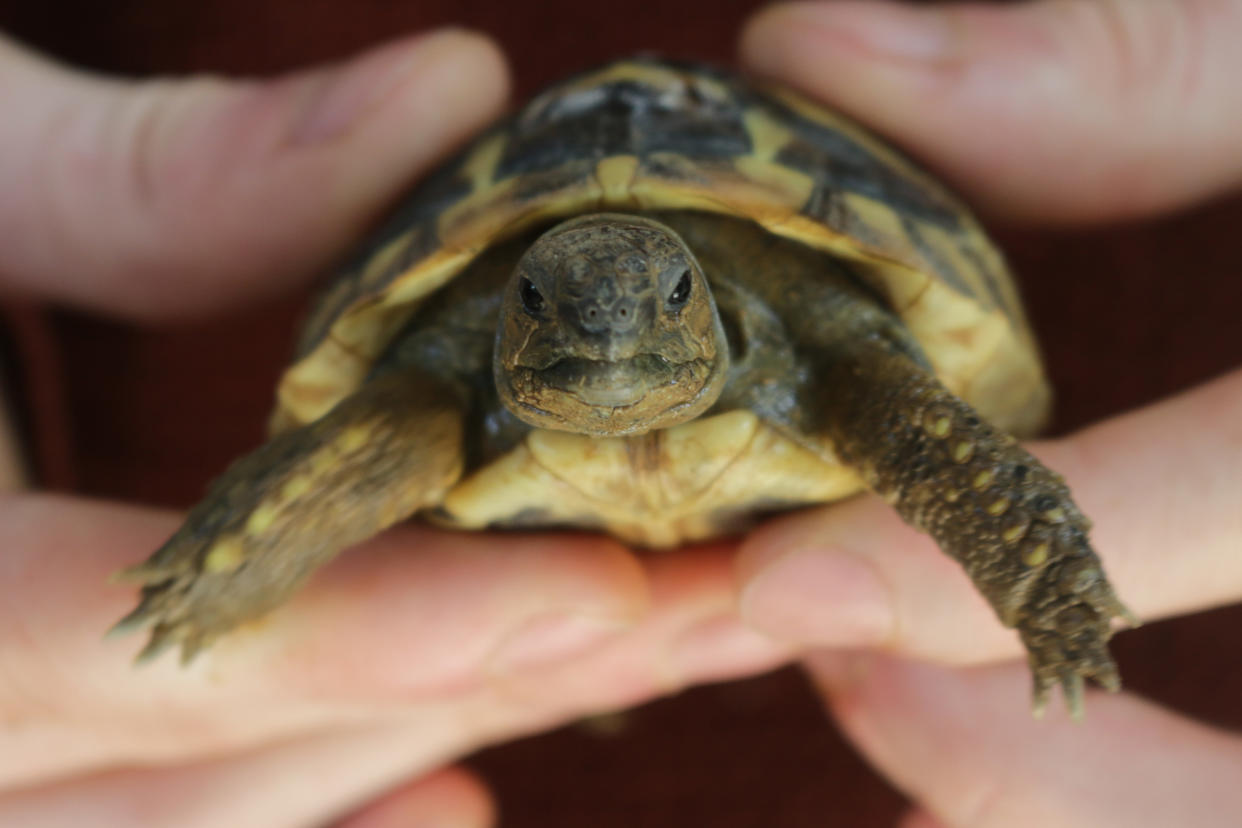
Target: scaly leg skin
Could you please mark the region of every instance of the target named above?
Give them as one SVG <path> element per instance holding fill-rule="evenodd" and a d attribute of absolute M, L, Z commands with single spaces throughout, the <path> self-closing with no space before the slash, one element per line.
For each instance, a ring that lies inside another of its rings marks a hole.
<path fill-rule="evenodd" d="M 440 383 L 409 371 L 374 380 L 312 424 L 279 435 L 230 467 L 167 543 L 144 562 L 118 573 L 118 579 L 143 585 L 140 604 L 113 628 L 120 633 L 150 625 L 151 637 L 139 660 L 151 659 L 172 645 L 180 645 L 183 664 L 220 635 L 280 604 L 313 570 L 341 551 L 439 499 L 461 472 L 462 410 L 451 390 Z"/>
<path fill-rule="evenodd" d="M 1087 537 L 1091 522 L 1078 510 L 1063 479 L 1026 452 L 1013 438 L 992 427 L 912 358 L 872 339 L 843 344 L 832 358 L 825 386 L 826 428 L 843 460 L 859 469 L 870 486 L 890 502 L 907 522 L 929 533 L 947 554 L 959 561 L 1005 625 L 1016 628 L 1028 652 L 1034 683 L 1033 711 L 1037 717 L 1043 714 L 1051 688 L 1059 683 L 1072 716 L 1082 717 L 1084 677 L 1114 691 L 1120 687 L 1119 673 L 1107 647 L 1114 615 L 1133 625 L 1138 621 L 1118 600 Z"/>

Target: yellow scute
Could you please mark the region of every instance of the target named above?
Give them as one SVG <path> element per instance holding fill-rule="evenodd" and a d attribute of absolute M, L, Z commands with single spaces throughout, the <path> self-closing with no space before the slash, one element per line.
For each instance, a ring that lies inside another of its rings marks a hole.
<path fill-rule="evenodd" d="M 458 527 L 475 529 L 505 524 L 601 527 L 626 541 L 642 546 L 665 547 L 712 537 L 738 528 L 755 508 L 828 502 L 855 492 L 861 486 L 854 473 L 789 440 L 747 411 L 735 411 L 690 422 L 667 430 L 629 437 L 597 438 L 568 433 L 536 430 L 515 450 L 466 478 L 447 495 L 438 519 Z"/>

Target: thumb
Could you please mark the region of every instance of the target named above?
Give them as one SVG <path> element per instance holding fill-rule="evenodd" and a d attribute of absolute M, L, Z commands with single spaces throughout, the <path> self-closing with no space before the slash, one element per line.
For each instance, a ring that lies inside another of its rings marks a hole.
<path fill-rule="evenodd" d="M 1242 85 L 1237 83 L 1242 57 L 1235 43 L 1242 34 L 1242 3 L 1230 0 L 1136 3 L 1125 0 L 1045 0 L 1016 4 L 939 4 L 931 7 L 847 0 L 782 4 L 758 14 L 743 33 L 742 54 L 751 67 L 837 105 L 894 138 L 939 169 L 987 209 L 1016 218 L 1069 221 L 1120 218 L 1167 209 L 1219 193 L 1242 182 Z"/>
<path fill-rule="evenodd" d="M 0 38 L 0 193 L 0 278 L 7 288 L 139 317 L 204 311 L 280 291 L 322 265 L 358 233 L 376 211 L 424 168 L 496 113 L 507 93 L 506 71 L 499 50 L 484 37 L 459 31 L 441 31 L 388 44 L 338 66 L 310 70 L 268 81 L 228 81 L 212 78 L 126 82 L 81 73 L 49 62 Z"/>
<path fill-rule="evenodd" d="M 1242 740 L 1235 734 L 1196 723 L 1130 694 L 1091 693 L 1086 720 L 1077 724 L 1057 711 L 1044 721 L 1034 721 L 1021 701 L 1030 684 L 1025 665 L 1012 663 L 954 670 L 876 655 L 822 652 L 808 657 L 809 674 L 823 692 L 841 729 L 873 766 L 916 802 L 919 809 L 903 825 L 907 828 L 1043 828 L 1152 828 L 1175 825 L 1202 828 L 1237 826 L 1242 799 L 1238 768 L 1242 768 Z"/>

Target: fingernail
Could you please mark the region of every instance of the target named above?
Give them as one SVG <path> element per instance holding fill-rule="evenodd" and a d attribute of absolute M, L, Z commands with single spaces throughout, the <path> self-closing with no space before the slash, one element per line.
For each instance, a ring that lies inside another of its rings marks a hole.
<path fill-rule="evenodd" d="M 740 606 L 742 617 L 760 631 L 779 640 L 816 645 L 849 647 L 877 645 L 886 642 L 893 633 L 894 621 L 891 594 L 872 565 L 863 559 L 834 547 L 800 547 L 777 557 L 752 576 L 742 591 Z"/>
<path fill-rule="evenodd" d="M 626 619 L 591 616 L 559 611 L 540 615 L 529 620 L 501 642 L 489 660 L 489 667 L 493 672 L 504 673 L 544 666 L 569 659 L 601 645 L 630 626 Z"/>
<path fill-rule="evenodd" d="M 798 4 L 794 7 L 796 16 L 822 33 L 835 38 L 846 38 L 879 56 L 917 61 L 941 61 L 958 53 L 958 33 L 950 15 L 940 9 L 916 7 L 898 3 L 843 0 L 839 2 Z"/>
<path fill-rule="evenodd" d="M 676 675 L 683 681 L 705 681 L 722 680 L 779 664 L 791 655 L 791 647 L 762 634 L 739 620 L 734 614 L 711 617 L 694 624 L 673 641 L 668 652 Z"/>
<path fill-rule="evenodd" d="M 294 144 L 312 144 L 330 141 L 345 133 L 415 71 L 426 71 L 431 63 L 444 57 L 446 53 L 433 47 L 434 35 L 424 35 L 385 46 L 358 57 L 341 67 L 325 71 L 322 76 L 307 82 L 317 84 L 300 117 L 291 128 L 290 141 Z"/>

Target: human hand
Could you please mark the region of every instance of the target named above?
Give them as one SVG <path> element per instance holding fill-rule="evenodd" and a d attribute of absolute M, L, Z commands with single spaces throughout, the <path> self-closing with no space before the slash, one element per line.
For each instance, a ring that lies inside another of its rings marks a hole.
<path fill-rule="evenodd" d="M 762 669 L 785 654 L 737 622 L 727 550 L 701 550 L 644 564 L 607 539 L 567 536 L 498 539 L 401 527 L 342 557 L 277 614 L 214 645 L 211 657 L 182 670 L 169 659 L 134 671 L 129 661 L 142 644 L 139 636 L 101 642 L 101 632 L 133 606 L 132 589 L 106 586 L 107 575 L 157 546 L 179 522 L 165 512 L 38 494 L 0 498 L 0 712 L 0 825 L 272 826 L 317 824 L 352 812 L 345 825 L 487 825 L 493 818 L 485 790 L 461 770 L 438 770 L 479 746 L 666 693 L 693 682 Z M 209 81 L 124 83 L 61 70 L 0 40 L 0 239 L 0 275 L 7 289 L 151 321 L 223 308 L 287 288 L 335 255 L 408 180 L 498 111 L 505 93 L 505 69 L 494 47 L 473 35 L 441 33 L 391 45 L 343 65 L 263 83 Z"/>
<path fill-rule="evenodd" d="M 1072 223 L 1148 214 L 1221 193 L 1242 183 L 1242 98 L 1236 42 L 1242 30 L 1242 2 L 1145 3 L 1065 0 L 1015 5 L 944 5 L 914 9 L 886 3 L 811 3 L 774 7 L 753 20 L 743 39 L 743 55 L 753 70 L 801 87 L 898 139 L 994 215 Z M 1060 716 L 1036 724 L 1025 711 L 1026 666 L 994 662 L 1019 654 L 1016 636 L 1000 627 L 957 566 L 875 500 L 861 500 L 772 522 L 745 541 L 741 557 L 742 613 L 759 629 L 783 641 L 874 653 L 851 656 L 824 651 L 806 660 L 842 728 L 875 765 L 918 803 L 904 826 L 1142 826 L 1235 824 L 1241 807 L 1242 739 L 1189 721 L 1131 695 L 1092 695 L 1085 724 L 1075 727 Z M 1032 450 L 1067 477 L 1081 506 L 1096 522 L 1093 538 L 1119 594 L 1141 618 L 1152 619 L 1235 602 L 1241 597 L 1242 479 L 1242 371 L 1198 389 L 1067 437 L 1035 444 Z M 915 665 L 907 657 L 955 667 Z"/>

